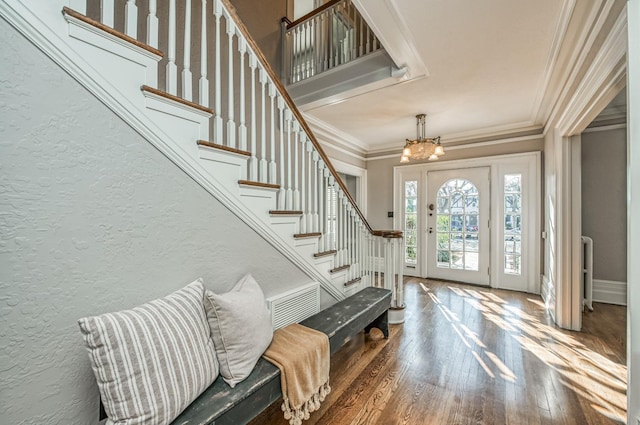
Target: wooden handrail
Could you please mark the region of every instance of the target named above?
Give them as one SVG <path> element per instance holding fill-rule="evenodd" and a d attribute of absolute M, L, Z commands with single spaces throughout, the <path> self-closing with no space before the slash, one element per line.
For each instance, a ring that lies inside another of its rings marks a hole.
<path fill-rule="evenodd" d="M 292 22 L 288 23 L 286 29 L 289 30 L 296 26 L 313 17 L 323 11 L 330 8 L 344 0 L 331 0 L 324 4 L 308 13 Z"/>
<path fill-rule="evenodd" d="M 282 83 L 269 63 L 259 47 L 240 18 L 235 7 L 231 4 L 230 0 L 221 0 L 228 12 L 234 20 L 236 26 L 245 39 L 248 45 L 253 51 L 269 76 L 278 89 L 284 100 L 303 129 L 311 141 L 318 153 L 329 169 L 331 173 L 369 232 L 373 234 L 373 230 L 369 224 L 353 198 L 347 189 L 345 184 L 339 176 L 329 159 L 312 132 L 306 121 L 296 106 Z M 322 6 L 329 7 L 330 2 Z"/>

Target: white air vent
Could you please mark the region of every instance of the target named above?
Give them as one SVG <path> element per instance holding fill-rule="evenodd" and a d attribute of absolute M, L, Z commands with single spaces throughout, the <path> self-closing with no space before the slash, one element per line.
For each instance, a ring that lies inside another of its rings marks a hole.
<path fill-rule="evenodd" d="M 272 324 L 274 330 L 290 324 L 299 322 L 319 312 L 320 310 L 320 287 L 318 282 L 313 282 L 296 288 L 274 296 L 267 298 L 267 306 L 271 312 Z"/>

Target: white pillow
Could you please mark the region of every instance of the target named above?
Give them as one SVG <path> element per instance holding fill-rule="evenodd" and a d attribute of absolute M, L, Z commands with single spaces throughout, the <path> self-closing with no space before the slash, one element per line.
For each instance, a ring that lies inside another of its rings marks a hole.
<path fill-rule="evenodd" d="M 200 279 L 163 298 L 155 300 L 129 310 L 83 318 L 78 321 L 86 345 L 108 419 L 107 424 L 131 425 L 138 424 L 168 424 L 176 417 L 214 381 L 218 374 L 218 364 L 203 305 L 204 287 Z"/>
<path fill-rule="evenodd" d="M 247 274 L 228 293 L 218 294 L 207 290 L 205 294 L 205 306 L 212 337 L 220 366 L 220 373 L 228 384 L 233 388 L 238 383 L 248 377 L 259 359 L 271 342 L 273 335 L 270 315 L 266 307 L 263 293 L 259 285 L 251 275 Z"/>

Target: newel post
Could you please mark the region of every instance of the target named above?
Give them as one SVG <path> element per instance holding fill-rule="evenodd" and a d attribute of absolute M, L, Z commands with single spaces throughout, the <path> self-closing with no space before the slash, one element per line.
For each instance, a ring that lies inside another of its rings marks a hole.
<path fill-rule="evenodd" d="M 384 284 L 386 288 L 392 290 L 392 300 L 388 315 L 389 324 L 400 324 L 404 322 L 405 307 L 404 300 L 403 266 L 404 258 L 404 239 L 401 231 L 382 231 L 378 234 L 383 237 L 385 241 L 384 278 Z"/>

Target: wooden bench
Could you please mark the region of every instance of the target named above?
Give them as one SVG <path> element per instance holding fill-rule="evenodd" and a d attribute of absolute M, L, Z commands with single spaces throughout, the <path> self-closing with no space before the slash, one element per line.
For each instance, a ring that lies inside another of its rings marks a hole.
<path fill-rule="evenodd" d="M 220 377 L 175 419 L 172 425 L 235 425 L 246 424 L 270 405 L 281 397 L 280 374 L 279 370 L 269 362 L 261 358 L 249 377 L 232 389 Z M 301 322 L 305 326 L 321 331 L 329 336 L 331 355 L 335 353 L 353 336 L 363 330 L 367 332 L 374 327 L 379 328 L 387 339 L 389 334 L 388 327 L 387 312 L 390 306 L 391 292 L 385 289 L 369 287 Z"/>

